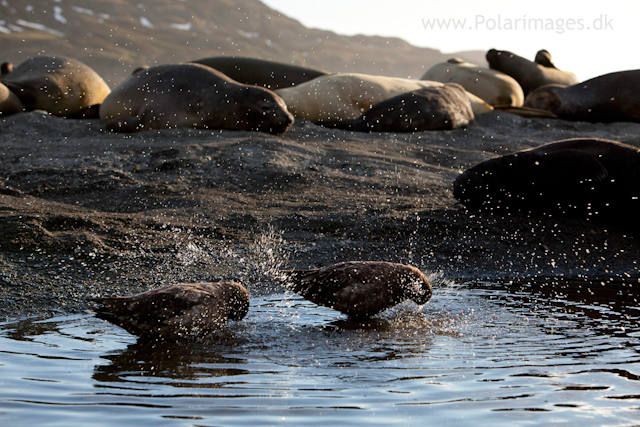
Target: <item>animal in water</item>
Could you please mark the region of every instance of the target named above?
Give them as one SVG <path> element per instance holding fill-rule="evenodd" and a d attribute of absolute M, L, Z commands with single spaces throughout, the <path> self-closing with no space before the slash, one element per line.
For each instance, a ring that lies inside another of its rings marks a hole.
<path fill-rule="evenodd" d="M 431 298 L 432 290 L 429 280 L 417 267 L 389 262 L 373 261 L 352 261 L 319 268 L 283 271 L 284 281 L 290 289 L 313 303 L 338 310 L 353 319 L 363 319 L 373 316 L 406 300 L 412 300 L 421 306 Z"/>
<path fill-rule="evenodd" d="M 160 65 L 141 70 L 132 75 L 119 85 L 103 102 L 100 108 L 100 117 L 108 130 L 119 132 L 133 132 L 145 130 L 184 127 L 256 131 L 274 134 L 281 134 L 289 128 L 294 120 L 282 99 L 272 91 L 260 87 L 238 83 L 222 73 L 209 67 L 199 64 L 184 63 Z"/>
<path fill-rule="evenodd" d="M 0 116 L 5 116 L 13 114 L 24 111 L 24 107 L 20 101 L 14 93 L 7 88 L 4 84 L 0 83 Z"/>
<path fill-rule="evenodd" d="M 249 293 L 241 284 L 234 282 L 202 282 L 198 283 L 180 283 L 129 296 L 104 297 L 92 299 L 97 306 L 95 310 L 96 316 L 123 328 L 134 335 L 174 339 L 206 336 L 220 329 L 230 320 L 242 320 L 247 314 L 250 302 Z"/>
<path fill-rule="evenodd" d="M 551 59 L 551 55 L 545 50 L 539 51 L 536 56 L 536 62 L 532 62 L 509 51 L 500 51 L 492 49 L 487 52 L 486 57 L 489 64 L 490 68 L 506 74 L 514 78 L 521 86 L 526 97 L 532 91 L 542 86 L 549 84 L 573 85 L 580 82 L 574 73 L 556 68 Z"/>
<path fill-rule="evenodd" d="M 467 91 L 477 96 L 493 106 L 498 105 L 502 106 L 521 107 L 524 101 L 524 93 L 519 83 L 512 77 L 504 73 L 463 61 L 458 58 L 451 58 L 447 62 L 437 64 L 432 67 L 422 76 L 420 80 L 436 81 L 444 83 L 458 83 Z"/>
<path fill-rule="evenodd" d="M 350 73 L 352 74 L 333 74 L 319 77 L 311 81 L 288 88 L 276 90 L 276 93 L 282 97 L 291 113 L 296 117 L 315 122 L 354 119 L 378 103 L 397 95 L 425 87 L 442 86 L 443 83 L 364 74 Z M 493 110 L 487 103 L 473 94 L 467 93 L 475 115 L 486 113 Z"/>
<path fill-rule="evenodd" d="M 208 66 L 217 70 L 237 81 L 246 84 L 261 86 L 273 90 L 294 86 L 306 82 L 315 78 L 330 74 L 327 71 L 295 65 L 260 59 L 247 57 L 225 56 L 218 56 L 199 59 L 191 62 Z"/>
<path fill-rule="evenodd" d="M 626 121 L 640 123 L 640 74 L 640 70 L 631 70 L 611 73 L 593 78 L 571 86 L 547 85 L 537 89 L 527 95 L 524 106 L 550 111 L 561 119 L 576 121 L 599 122 L 607 122 Z"/>
<path fill-rule="evenodd" d="M 38 110 L 43 110 L 53 115 L 72 118 L 77 117 L 97 117 L 97 105 L 101 104 L 110 92 L 110 88 L 98 74 L 88 66 L 77 60 L 63 56 L 39 56 L 27 60 L 16 67 L 4 65 L 0 82 L 15 94 L 27 111 Z M 9 71 L 5 75 L 5 68 Z"/>
<path fill-rule="evenodd" d="M 376 104 L 356 119 L 346 120 L 337 120 L 329 122 L 319 122 L 317 123 L 327 127 L 364 132 L 410 132 L 436 130 L 449 130 L 465 126 L 474 121 L 474 115 L 470 101 L 463 87 L 456 83 L 447 83 L 442 86 L 428 87 L 408 92 L 398 95 Z"/>
<path fill-rule="evenodd" d="M 633 218 L 635 222 L 640 211 L 640 149 L 620 142 L 594 138 L 578 138 L 552 142 L 541 146 L 488 160 L 470 168 L 457 177 L 454 184 L 454 197 L 471 209 L 495 210 L 504 209 L 521 210 L 546 214 L 556 214 L 605 218 L 610 217 L 618 219 Z"/>

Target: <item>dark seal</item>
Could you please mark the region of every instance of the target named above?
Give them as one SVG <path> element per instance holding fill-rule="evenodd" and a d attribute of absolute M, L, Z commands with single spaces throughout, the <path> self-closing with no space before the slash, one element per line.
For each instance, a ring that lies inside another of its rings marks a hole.
<path fill-rule="evenodd" d="M 574 73 L 557 69 L 551 59 L 551 55 L 545 50 L 539 51 L 536 57 L 536 62 L 532 62 L 509 51 L 500 51 L 492 49 L 487 52 L 486 57 L 489 64 L 490 68 L 504 73 L 514 78 L 521 85 L 525 95 L 539 87 L 550 84 L 572 85 L 579 82 Z"/>
<path fill-rule="evenodd" d="M 264 87 L 273 90 L 289 87 L 312 80 L 317 77 L 330 74 L 323 70 L 314 69 L 301 66 L 254 58 L 246 57 L 223 56 L 199 59 L 191 62 L 208 66 L 217 70 L 225 74 L 231 78 L 239 82 Z"/>
<path fill-rule="evenodd" d="M 188 63 L 162 65 L 148 68 L 135 73 L 113 90 L 100 106 L 100 117 L 109 130 L 120 132 L 133 132 L 143 130 L 188 127 L 211 129 L 249 130 L 278 134 L 285 132 L 293 122 L 293 116 L 288 112 L 283 100 L 273 92 L 264 88 L 238 83 L 215 69 L 201 65 Z"/>
<path fill-rule="evenodd" d="M 131 333 L 140 336 L 161 337 L 171 339 L 195 337 L 202 337 L 222 328 L 230 320 L 242 320 L 249 310 L 249 294 L 243 286 L 234 282 L 202 282 L 200 283 L 180 283 L 130 296 L 94 298 L 93 302 L 97 304 L 95 311 L 97 317 L 119 326 Z"/>
<path fill-rule="evenodd" d="M 486 210 L 509 209 L 548 214 L 626 218 L 636 217 L 640 211 L 640 148 L 608 140 L 587 138 L 557 141 L 535 148 L 488 160 L 469 169 L 457 177 L 454 184 L 454 196 L 470 209 L 482 209 Z"/>
<path fill-rule="evenodd" d="M 536 89 L 526 97 L 524 106 L 550 111 L 561 119 L 577 121 L 598 122 L 614 122 L 619 121 L 640 122 L 640 70 L 631 70 L 607 74 L 570 86 L 549 85 Z"/>
<path fill-rule="evenodd" d="M 474 115 L 469 97 L 462 86 L 456 83 L 447 83 L 442 86 L 436 87 L 428 87 L 408 92 L 398 95 L 376 104 L 356 119 L 351 119 L 317 122 L 322 126 L 340 129 L 364 132 L 411 132 L 437 130 L 449 130 L 465 126 L 474 120 Z"/>
<path fill-rule="evenodd" d="M 345 262 L 325 267 L 305 270 L 284 271 L 284 280 L 291 290 L 299 294 L 306 299 L 319 305 L 332 308 L 356 319 L 368 318 L 407 300 L 412 300 L 421 306 L 431 298 L 432 292 L 431 286 L 425 275 L 417 267 L 388 262 L 363 261 L 359 262 Z"/>

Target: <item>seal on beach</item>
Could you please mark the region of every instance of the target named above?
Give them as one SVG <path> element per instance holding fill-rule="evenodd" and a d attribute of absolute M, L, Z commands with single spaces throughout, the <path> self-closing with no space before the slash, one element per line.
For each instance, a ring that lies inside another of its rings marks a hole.
<path fill-rule="evenodd" d="M 525 96 L 532 91 L 539 87 L 549 84 L 573 85 L 580 82 L 574 73 L 557 69 L 551 60 L 550 54 L 546 51 L 541 51 L 536 55 L 536 59 L 541 62 L 532 62 L 513 53 L 508 51 L 500 51 L 492 49 L 487 52 L 486 57 L 489 64 L 490 68 L 506 74 L 514 78 L 521 85 Z"/>
<path fill-rule="evenodd" d="M 110 322 L 123 328 L 134 335 L 160 337 L 171 339 L 194 337 L 201 337 L 220 329 L 230 320 L 242 320 L 248 312 L 250 299 L 247 291 L 240 283 L 230 282 L 202 282 L 200 283 L 180 283 L 130 296 L 106 297 L 92 299 L 98 306 L 95 310 L 97 317 Z"/>
<path fill-rule="evenodd" d="M 398 95 L 376 104 L 356 119 L 346 120 L 337 120 L 329 122 L 317 122 L 322 126 L 340 129 L 364 132 L 411 132 L 437 130 L 449 130 L 465 126 L 474 121 L 474 115 L 469 98 L 462 86 L 456 83 L 447 83 L 442 86 L 424 88 Z"/>
<path fill-rule="evenodd" d="M 412 300 L 421 306 L 431 298 L 432 292 L 431 286 L 425 275 L 416 267 L 395 263 L 370 261 L 340 263 L 325 267 L 312 269 L 283 271 L 284 281 L 290 289 L 313 303 L 340 311 L 352 318 L 359 319 L 373 316 L 406 300 Z"/>
<path fill-rule="evenodd" d="M 7 86 L 18 98 L 26 110 L 43 110 L 57 116 L 66 117 L 83 117 L 87 109 L 101 103 L 110 92 L 110 88 L 95 71 L 80 61 L 62 56 L 38 56 L 25 61 L 7 74 L 0 77 L 0 82 Z"/>
<path fill-rule="evenodd" d="M 260 86 L 273 90 L 294 86 L 308 81 L 321 76 L 329 74 L 327 71 L 309 68 L 301 66 L 254 58 L 246 57 L 224 56 L 219 56 L 199 59 L 191 62 L 205 65 L 215 69 L 235 80 L 242 83 Z"/>
<path fill-rule="evenodd" d="M 467 91 L 477 96 L 493 106 L 498 105 L 516 107 L 521 107 L 524 101 L 524 93 L 519 83 L 513 78 L 501 72 L 466 62 L 458 58 L 451 58 L 447 62 L 437 64 L 430 68 L 421 78 L 421 80 L 436 81 L 444 83 L 458 83 Z"/>
<path fill-rule="evenodd" d="M 577 121 L 598 122 L 607 122 L 626 121 L 640 123 L 640 99 L 638 95 L 640 91 L 640 70 L 629 70 L 602 75 L 571 86 L 549 85 L 538 88 L 529 94 L 525 100 L 524 107 L 543 109 L 551 112 L 561 119 Z"/>
<path fill-rule="evenodd" d="M 154 129 L 185 127 L 212 129 L 248 130 L 279 134 L 284 132 L 293 124 L 293 119 L 282 99 L 273 92 L 264 88 L 238 83 L 220 72 L 204 65 L 187 63 L 154 66 L 140 71 L 132 75 L 111 92 L 100 107 L 100 118 L 106 125 L 107 129 L 118 132 L 131 132 Z"/>
<path fill-rule="evenodd" d="M 640 148 L 613 141 L 593 138 L 576 138 L 549 143 L 539 147 L 487 160 L 467 170 L 457 177 L 454 184 L 454 197 L 471 209 L 513 209 L 548 214 L 565 214 L 579 216 L 613 216 L 617 219 L 623 218 L 637 218 L 640 208 Z"/>
<path fill-rule="evenodd" d="M 355 73 L 346 73 L 322 76 L 308 82 L 300 84 L 290 88 L 276 90 L 276 93 L 282 97 L 291 113 L 296 117 L 315 122 L 354 119 L 358 117 L 373 106 L 396 95 L 426 87 L 443 86 L 442 82 L 425 81 Z M 484 114 L 494 109 L 476 95 L 467 92 L 475 115 Z"/>
<path fill-rule="evenodd" d="M 4 84 L 0 83 L 0 116 L 4 116 L 24 111 L 24 107 L 20 101 L 14 93 L 7 88 Z"/>

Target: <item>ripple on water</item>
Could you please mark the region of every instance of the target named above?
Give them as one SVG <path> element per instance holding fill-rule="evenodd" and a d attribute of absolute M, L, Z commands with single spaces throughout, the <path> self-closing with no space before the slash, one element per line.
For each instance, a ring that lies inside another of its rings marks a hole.
<path fill-rule="evenodd" d="M 140 341 L 123 330 L 88 315 L 63 316 L 46 319 L 34 318 L 0 324 L 0 424 L 5 425 L 87 424 L 196 425 L 320 424 L 423 425 L 426 417 L 434 424 L 472 419 L 474 424 L 519 423 L 571 425 L 634 424 L 640 413 L 640 334 L 638 310 L 610 293 L 600 298 L 529 284 L 495 284 L 461 285 L 442 283 L 429 303 L 422 307 L 407 302 L 366 324 L 354 323 L 331 309 L 316 306 L 290 293 L 280 293 L 255 297 L 246 320 L 233 323 L 212 341 L 188 344 Z"/>

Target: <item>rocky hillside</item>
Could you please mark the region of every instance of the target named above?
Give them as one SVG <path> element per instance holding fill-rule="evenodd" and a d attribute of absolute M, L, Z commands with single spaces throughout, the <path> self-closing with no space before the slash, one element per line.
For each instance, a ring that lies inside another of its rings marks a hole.
<path fill-rule="evenodd" d="M 334 72 L 357 72 L 419 78 L 427 68 L 452 56 L 433 49 L 415 47 L 400 39 L 394 38 L 359 36 L 342 36 L 332 32 L 306 28 L 297 21 L 271 9 L 257 0 L 156 0 L 149 2 L 137 0 L 0 0 L 0 61 L 19 63 L 32 56 L 61 54 L 75 57 L 93 67 L 113 86 L 129 75 L 133 67 L 160 63 L 188 61 L 210 56 L 227 55 L 250 56 L 319 68 Z M 484 52 L 465 52 L 456 55 L 472 62 L 484 62 Z"/>

